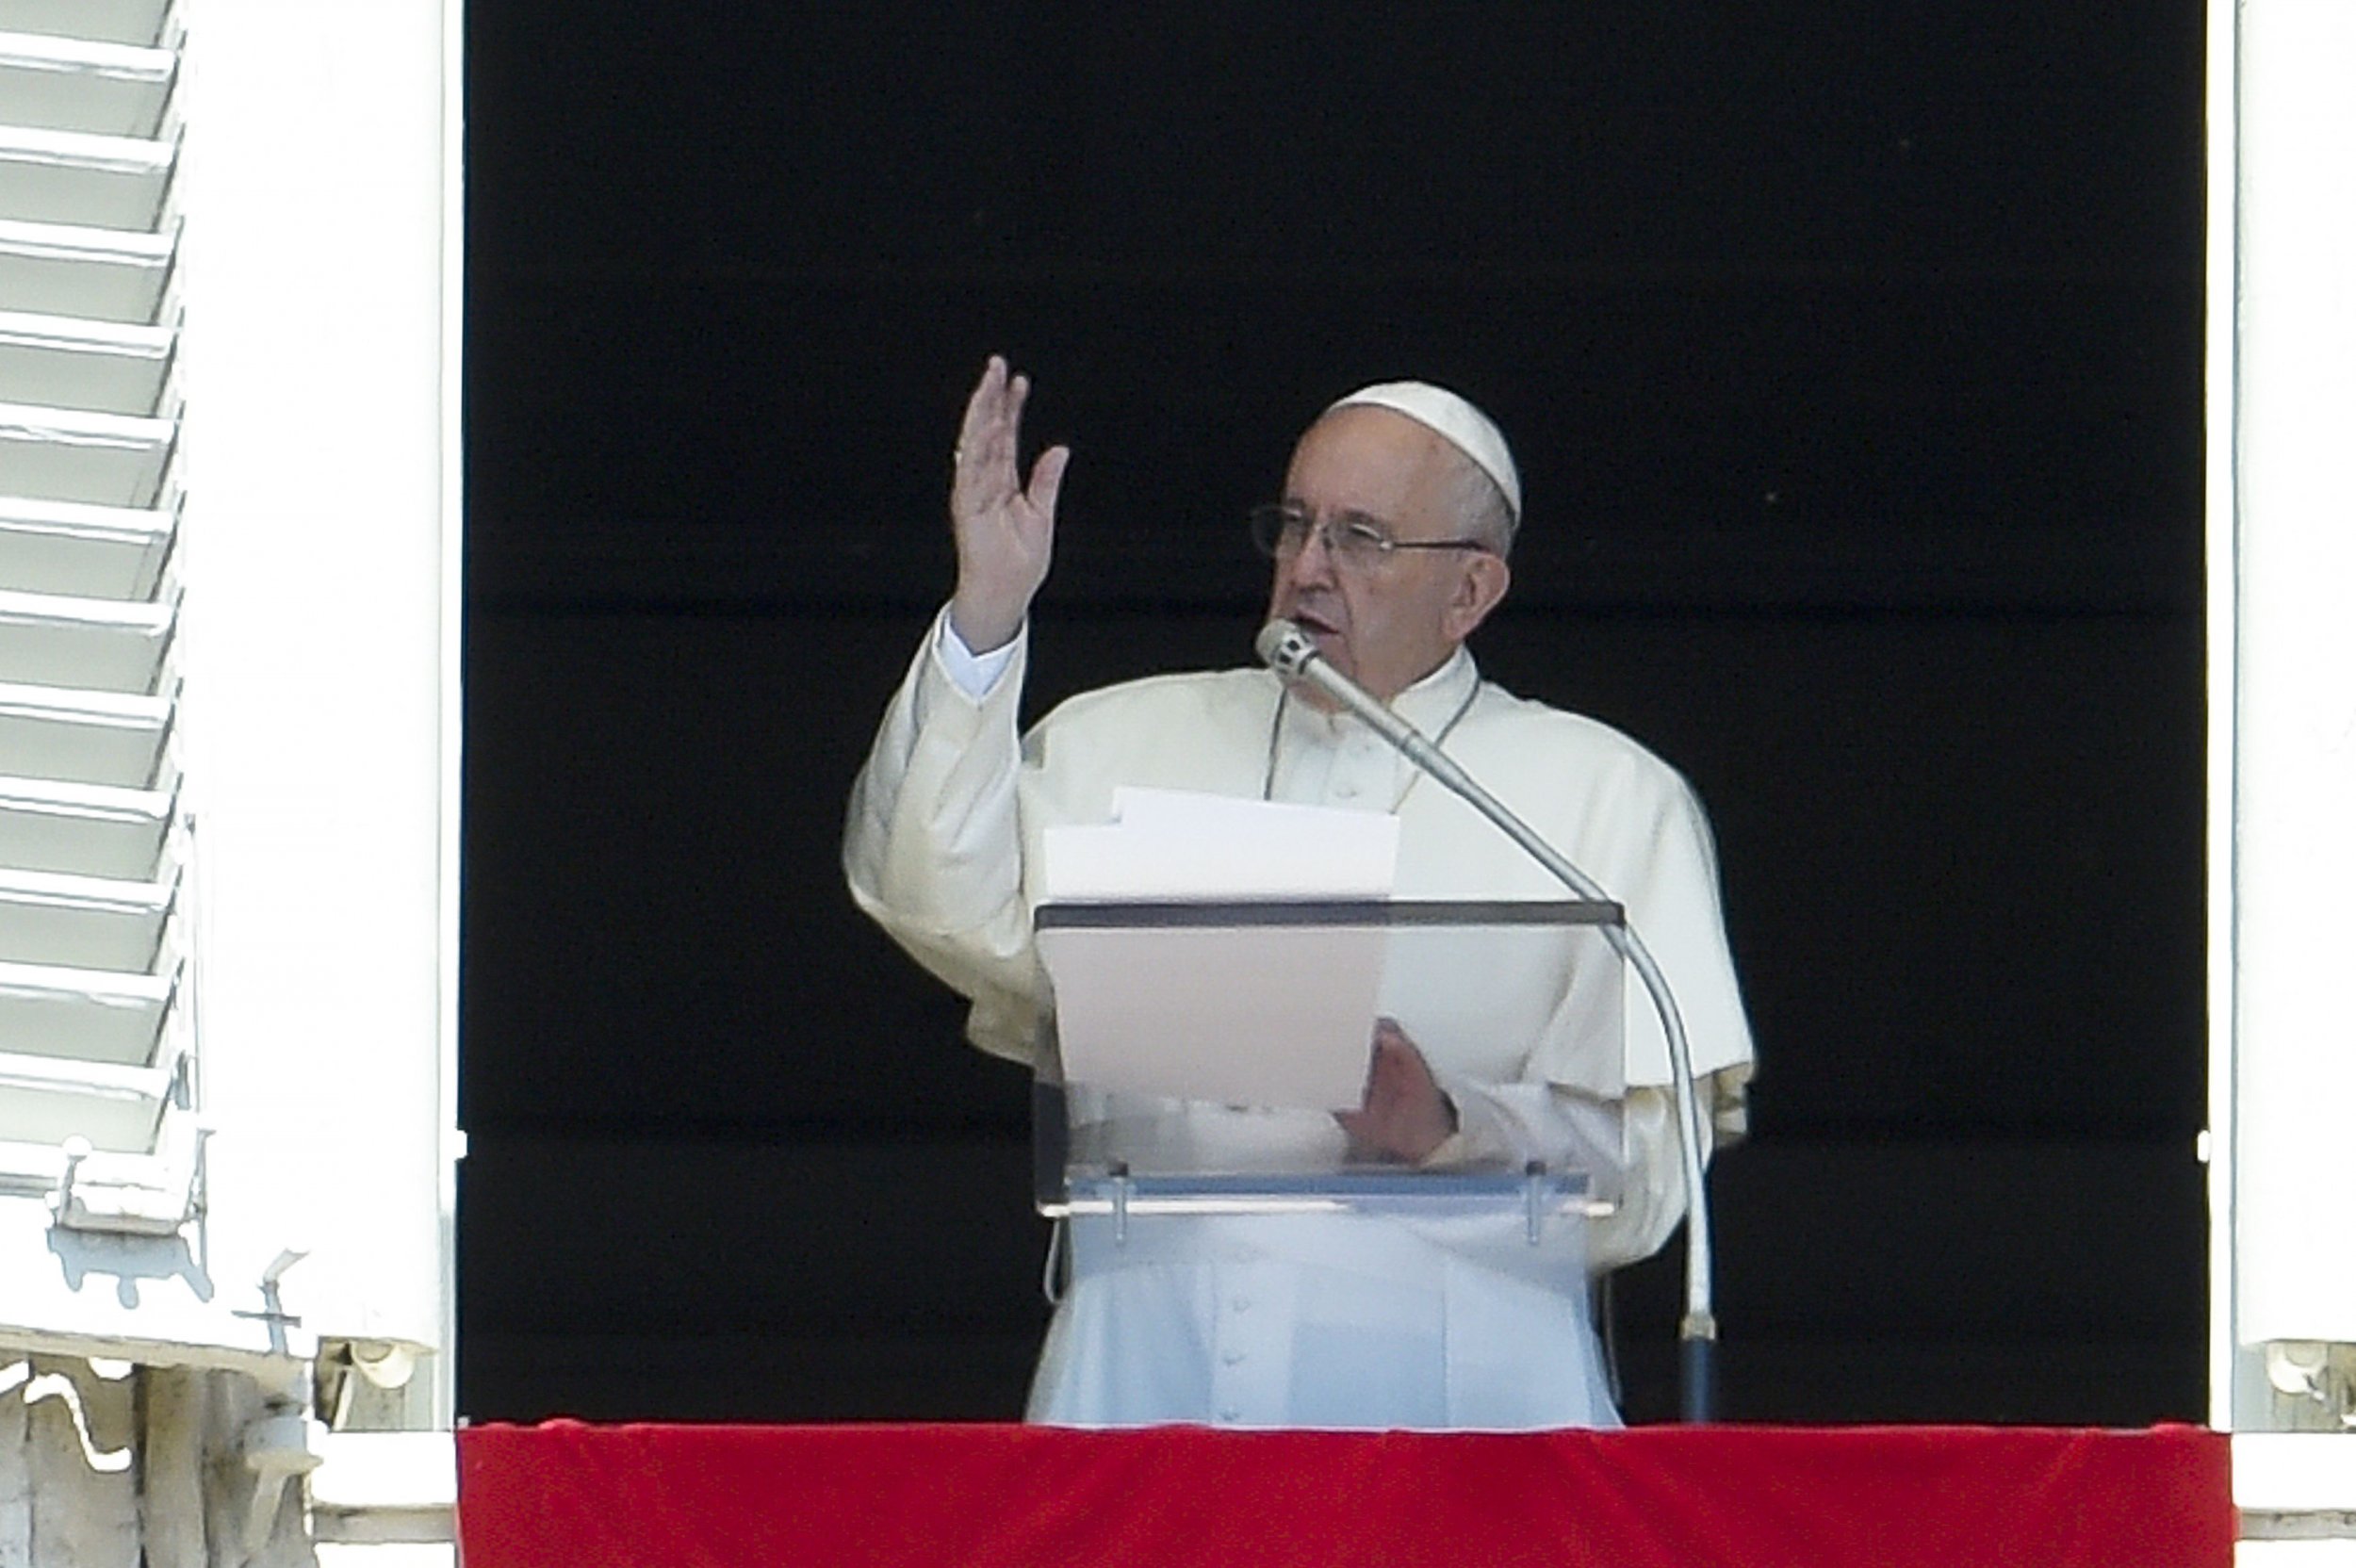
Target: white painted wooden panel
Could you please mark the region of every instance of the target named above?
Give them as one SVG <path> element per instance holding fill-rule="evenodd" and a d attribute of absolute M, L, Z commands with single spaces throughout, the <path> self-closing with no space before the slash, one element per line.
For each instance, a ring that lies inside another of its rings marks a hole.
<path fill-rule="evenodd" d="M 2235 596 L 2233 798 L 2233 1112 L 2234 1336 L 2242 1346 L 2279 1341 L 2356 1343 L 2356 1251 L 2347 1242 L 2356 1205 L 2356 1161 L 2348 1151 L 2347 1108 L 2356 1101 L 2356 1018 L 2348 1000 L 2348 956 L 2356 941 L 2356 637 L 2348 587 L 2356 578 L 2356 464 L 2348 437 L 2356 419 L 2356 211 L 2348 197 L 2356 188 L 2356 8 L 2341 0 L 2253 0 L 2240 8 L 2237 351 L 2233 368 L 2237 547 L 2219 591 Z"/>
<path fill-rule="evenodd" d="M 139 694 L 155 691 L 174 629 L 178 607 L 171 602 L 128 602 L 0 590 L 0 683 L 44 685 Z"/>
<path fill-rule="evenodd" d="M 0 776 L 0 864 L 28 870 L 103 877 L 144 878 L 152 875 L 171 821 L 173 800 L 168 792 Z"/>
<path fill-rule="evenodd" d="M 177 434 L 176 420 L 0 401 L 0 466 L 8 495 L 40 499 L 136 508 L 153 506 L 159 495 Z"/>
<path fill-rule="evenodd" d="M 172 8 L 172 0 L 0 0 L 0 28 L 145 45 L 156 43 L 163 34 Z"/>
<path fill-rule="evenodd" d="M 24 591 L 130 601 L 146 600 L 156 593 L 177 530 L 177 509 L 101 506 L 0 496 L 0 582 Z"/>
<path fill-rule="evenodd" d="M 0 31 L 0 115 L 14 124 L 126 137 L 152 137 L 163 122 L 177 64 L 172 51 L 104 41 Z"/>
<path fill-rule="evenodd" d="M 82 877 L 0 868 L 0 961 L 126 972 L 146 972 L 155 962 L 178 890 L 178 868 L 169 865 L 153 880 Z"/>
<path fill-rule="evenodd" d="M 445 648 L 455 650 L 455 454 L 443 398 L 455 357 L 444 301 L 446 45 L 440 7 L 408 0 L 209 8 L 188 38 L 181 105 L 189 131 L 176 198 L 190 216 L 181 258 L 188 306 L 180 353 L 191 471 L 185 607 L 175 663 L 185 682 L 183 759 L 200 839 L 206 1111 L 225 1127 L 209 1171 L 218 1223 L 266 1212 L 315 1250 L 286 1282 L 290 1307 L 325 1332 L 442 1346 L 450 1284 L 443 1226 L 455 1143 L 445 1054 L 454 1024 L 444 942 L 454 939 L 455 822 L 454 686 L 445 689 Z M 286 126 L 366 126 L 366 135 L 288 137 Z M 368 896 L 336 898 L 320 869 Z"/>
<path fill-rule="evenodd" d="M 79 1136 L 96 1150 L 127 1154 L 145 1154 L 154 1147 L 172 1077 L 167 1069 L 72 1061 L 51 1054 L 0 1053 L 0 1141 L 57 1147 Z"/>
<path fill-rule="evenodd" d="M 172 700 L 163 696 L 112 694 L 0 683 L 0 757 L 7 757 L 11 775 L 45 779 L 91 782 L 129 788 L 165 786 L 165 747 L 173 715 Z"/>
<path fill-rule="evenodd" d="M 154 230 L 162 216 L 176 153 L 171 141 L 21 127 L 0 123 L 0 218 L 130 230 Z"/>
<path fill-rule="evenodd" d="M 180 983 L 177 965 L 163 973 L 123 973 L 0 963 L 0 1051 L 23 1054 L 43 1054 L 129 1067 L 152 1063 Z"/>
<path fill-rule="evenodd" d="M 153 233 L 0 220 L 0 300 L 13 309 L 130 323 L 152 323 L 156 319 L 165 296 L 177 241 L 177 228 Z"/>
<path fill-rule="evenodd" d="M 142 416 L 155 414 L 163 395 L 176 337 L 171 326 L 115 322 L 0 309 L 0 400 Z"/>

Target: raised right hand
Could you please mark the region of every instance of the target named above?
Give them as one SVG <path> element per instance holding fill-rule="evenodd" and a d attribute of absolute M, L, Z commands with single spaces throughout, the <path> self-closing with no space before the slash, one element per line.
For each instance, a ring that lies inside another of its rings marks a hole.
<path fill-rule="evenodd" d="M 1056 498 L 1071 452 L 1067 447 L 1054 446 L 1039 456 L 1025 486 L 1018 468 L 1021 414 L 1031 386 L 1026 377 L 1010 373 L 1005 358 L 992 355 L 968 401 L 955 454 L 950 507 L 957 558 L 957 579 L 950 612 L 953 628 L 969 649 L 979 654 L 1000 647 L 1015 637 L 1048 570 L 1052 550 Z"/>

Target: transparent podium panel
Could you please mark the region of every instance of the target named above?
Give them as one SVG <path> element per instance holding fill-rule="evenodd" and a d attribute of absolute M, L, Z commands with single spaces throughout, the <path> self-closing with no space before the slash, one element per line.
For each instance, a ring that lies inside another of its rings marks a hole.
<path fill-rule="evenodd" d="M 1492 1139 L 1455 1138 L 1421 1161 L 1388 1152 L 1348 1126 L 1366 1095 L 1379 1021 L 1413 1043 L 1449 1099 L 1546 1097 L 1549 1068 L 1619 1059 L 1626 992 L 1610 903 L 1255 902 L 1044 904 L 1035 928 L 1053 997 L 1035 1096 L 1037 1203 L 1065 1225 L 1066 1309 L 1033 1410 L 1040 1419 L 1237 1421 L 1244 1425 L 1506 1427 L 1612 1423 L 1589 1318 L 1585 1224 L 1616 1198 L 1617 1162 L 1566 1147 L 1541 1160 Z M 1166 1320 L 1144 1371 L 1109 1347 L 1139 1323 Z M 1243 1377 L 1254 1363 L 1284 1367 L 1279 1376 Z"/>
<path fill-rule="evenodd" d="M 1441 1086 L 1511 1086 L 1573 1080 L 1576 1064 L 1616 1064 L 1623 1049 L 1625 974 L 1613 939 L 1622 914 L 1617 905 L 1588 902 L 1258 902 L 1043 904 L 1037 913 L 1037 942 L 1051 986 L 1040 1071 L 1041 1176 L 1124 1171 L 1133 1177 L 1437 1176 L 1464 1173 L 1460 1166 L 1409 1167 L 1354 1146 L 1337 1114 L 1358 1109 L 1366 1088 L 1378 1022 L 1391 1024 L 1416 1050 Z"/>
<path fill-rule="evenodd" d="M 1622 916 L 1617 905 L 1585 902 L 1251 901 L 1241 903 L 1050 903 L 1038 910 L 1038 939 L 1054 995 L 1036 1101 L 1038 1200 L 1042 1213 L 1074 1218 L 1074 1248 L 1088 1252 L 1100 1219 L 1124 1243 L 1133 1222 L 1169 1216 L 1250 1217 L 1360 1212 L 1469 1245 L 1501 1239 L 1519 1271 L 1555 1233 L 1576 1239 L 1578 1218 L 1613 1199 L 1612 1171 L 1497 1155 L 1415 1163 L 1365 1147 L 1344 1125 L 1365 1094 L 1379 1020 L 1390 1021 L 1425 1059 L 1441 1087 L 1531 1084 L 1534 1063 L 1617 1055 L 1623 1045 L 1625 970 L 1609 936 Z"/>

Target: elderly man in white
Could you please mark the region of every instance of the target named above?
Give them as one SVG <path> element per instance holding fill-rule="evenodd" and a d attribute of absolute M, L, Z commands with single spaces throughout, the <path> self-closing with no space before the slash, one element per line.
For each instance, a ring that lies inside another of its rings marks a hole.
<path fill-rule="evenodd" d="M 850 802 L 844 864 L 856 901 L 921 963 L 972 1000 L 968 1035 L 985 1051 L 1035 1065 L 1041 979 L 1030 932 L 1045 827 L 1107 820 L 1115 788 L 1140 785 L 1392 812 L 1399 818 L 1399 893 L 1418 898 L 1546 900 L 1561 886 L 1468 807 L 1421 776 L 1361 722 L 1259 667 L 1164 676 L 1082 694 L 1018 735 L 1027 614 L 1049 566 L 1067 449 L 1050 448 L 1023 477 L 1017 454 L 1027 381 L 993 357 L 970 399 L 956 450 L 950 508 L 958 562 L 956 586 L 892 703 Z M 1752 1047 L 1722 925 L 1714 854 L 1699 803 L 1673 769 L 1608 726 L 1513 696 L 1481 678 L 1464 644 L 1506 595 L 1522 496 L 1509 447 L 1489 419 L 1458 395 L 1420 383 L 1388 383 L 1344 397 L 1315 419 L 1294 450 L 1281 500 L 1253 512 L 1253 535 L 1275 563 L 1269 612 L 1305 628 L 1325 658 L 1426 734 L 1616 898 L 1653 950 L 1681 1004 L 1710 1128 L 1738 1131 Z M 1205 1223 L 1200 1244 L 1143 1250 L 1133 1266 L 1082 1277 L 1056 1310 L 1030 1401 L 1033 1419 L 1090 1426 L 1190 1421 L 1245 1426 L 1518 1428 L 1615 1424 L 1581 1290 L 1551 1289 L 1404 1233 L 1310 1218 L 1238 1239 Z M 1480 1029 L 1375 1027 L 1365 1102 L 1334 1119 L 1351 1155 L 1441 1168 L 1546 1163 L 1593 1169 L 1617 1205 L 1589 1230 L 1588 1267 L 1599 1271 L 1647 1254 L 1668 1238 L 1685 1205 L 1660 1024 L 1631 986 L 1623 1029 L 1577 1028 L 1566 966 L 1518 948 L 1479 979 L 1488 1001 Z"/>

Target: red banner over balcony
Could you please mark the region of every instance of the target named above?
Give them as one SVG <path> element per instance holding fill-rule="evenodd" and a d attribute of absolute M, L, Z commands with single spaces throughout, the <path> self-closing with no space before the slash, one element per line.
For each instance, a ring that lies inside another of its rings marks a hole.
<path fill-rule="evenodd" d="M 460 1431 L 459 1537 L 466 1568 L 774 1568 L 794 1564 L 1001 1568 L 1098 1564 L 1451 1568 L 1609 1563 L 1635 1568 L 1816 1568 L 2034 1564 L 2041 1568 L 2231 1568 L 2234 1529 L 2226 1437 L 2191 1427 L 2128 1432 L 2030 1429 L 1664 1427 L 1617 1432 L 1449 1433 L 1224 1432 L 1181 1427 L 1103 1433 L 995 1425 L 783 1427 L 551 1424 Z"/>

